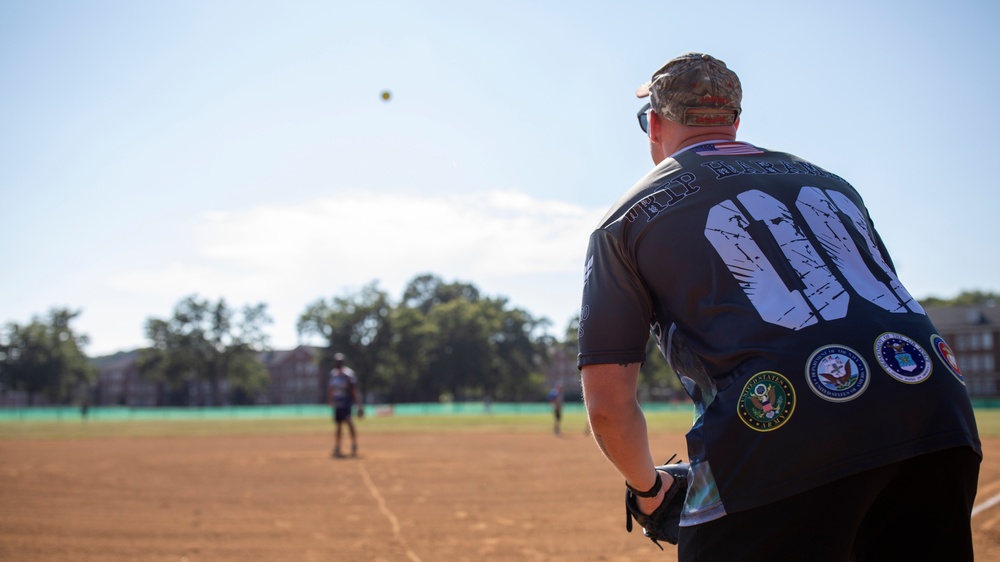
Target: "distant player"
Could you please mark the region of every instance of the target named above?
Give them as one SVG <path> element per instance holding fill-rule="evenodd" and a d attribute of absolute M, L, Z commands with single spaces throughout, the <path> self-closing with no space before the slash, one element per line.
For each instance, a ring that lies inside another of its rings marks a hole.
<path fill-rule="evenodd" d="M 336 458 L 342 458 L 341 446 L 342 426 L 346 423 L 350 432 L 351 442 L 351 456 L 357 456 L 357 443 L 356 430 L 352 418 L 352 410 L 355 403 L 359 404 L 359 416 L 363 415 L 357 389 L 357 378 L 354 371 L 344 365 L 344 355 L 338 352 L 335 356 L 335 367 L 330 371 L 328 385 L 328 403 L 333 407 L 333 417 L 335 424 L 335 442 L 332 456 Z"/>
<path fill-rule="evenodd" d="M 561 422 L 561 417 L 563 402 L 563 385 L 560 383 L 555 386 L 549 393 L 547 397 L 553 408 L 554 422 L 554 434 L 559 435 L 561 430 L 560 426 Z"/>

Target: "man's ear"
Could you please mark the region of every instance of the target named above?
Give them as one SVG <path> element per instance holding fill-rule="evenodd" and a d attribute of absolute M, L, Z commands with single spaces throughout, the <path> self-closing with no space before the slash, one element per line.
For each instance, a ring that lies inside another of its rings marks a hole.
<path fill-rule="evenodd" d="M 666 136 L 669 132 L 665 122 L 665 118 L 654 112 L 650 112 L 649 119 L 649 135 L 648 135 L 650 155 L 654 164 L 657 165 L 665 159 L 670 154 L 665 147 Z"/>
<path fill-rule="evenodd" d="M 649 137 L 651 141 L 656 144 L 660 144 L 661 126 L 662 123 L 661 118 L 655 111 L 650 111 L 648 118 Z"/>

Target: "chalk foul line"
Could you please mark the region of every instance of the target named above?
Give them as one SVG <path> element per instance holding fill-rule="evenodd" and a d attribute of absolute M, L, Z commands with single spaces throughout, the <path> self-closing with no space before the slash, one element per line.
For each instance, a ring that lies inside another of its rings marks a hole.
<path fill-rule="evenodd" d="M 421 560 L 407 545 L 402 535 L 400 526 L 398 520 L 388 507 L 385 500 L 372 480 L 364 464 L 359 462 L 358 467 L 364 482 L 377 503 L 381 512 L 386 516 L 392 528 L 393 534 L 396 539 L 405 550 L 408 558 L 413 562 L 421 562 Z"/>
<path fill-rule="evenodd" d="M 997 494 L 985 501 L 975 506 L 971 512 L 971 516 L 974 517 L 978 514 L 992 507 L 1000 502 L 1000 494 Z"/>

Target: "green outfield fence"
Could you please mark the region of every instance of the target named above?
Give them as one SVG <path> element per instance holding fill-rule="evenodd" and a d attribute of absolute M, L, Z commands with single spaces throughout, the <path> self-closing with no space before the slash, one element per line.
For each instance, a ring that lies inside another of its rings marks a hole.
<path fill-rule="evenodd" d="M 85 418 L 92 420 L 127 421 L 132 420 L 194 420 L 263 419 L 329 417 L 330 406 L 303 404 L 299 405 L 193 407 L 90 407 Z M 551 405 L 545 402 L 525 403 L 502 403 L 465 402 L 459 403 L 411 403 L 390 405 L 382 404 L 365 404 L 367 415 L 418 416 L 465 415 L 507 415 L 551 413 Z M 25 421 L 75 421 L 84 417 L 80 407 L 14 407 L 0 408 L 0 422 Z M 642 406 L 646 411 L 691 411 L 691 405 L 687 403 L 650 402 Z M 564 405 L 564 413 L 583 412 L 583 403 L 569 402 Z"/>
<path fill-rule="evenodd" d="M 142 408 L 120 407 L 90 407 L 85 418 L 92 420 L 125 421 L 132 420 L 197 420 L 268 419 L 326 417 L 330 415 L 330 406 L 302 404 L 296 405 L 195 407 L 150 407 Z M 365 404 L 368 415 L 417 416 L 466 415 L 510 415 L 551 413 L 551 405 L 543 402 L 527 403 L 495 403 L 470 402 L 466 403 L 413 403 L 389 405 L 381 404 Z M 80 420 L 84 417 L 80 407 L 0 407 L 0 422 Z M 691 412 L 691 403 L 647 402 L 642 405 L 644 412 Z M 1000 409 L 1000 398 L 975 399 L 972 404 L 978 409 Z M 578 402 L 568 402 L 563 406 L 566 413 L 583 412 L 583 404 Z"/>

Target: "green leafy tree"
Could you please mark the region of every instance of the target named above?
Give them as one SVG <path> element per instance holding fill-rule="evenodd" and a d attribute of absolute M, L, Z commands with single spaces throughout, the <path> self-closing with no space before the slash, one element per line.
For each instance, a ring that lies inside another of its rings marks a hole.
<path fill-rule="evenodd" d="M 508 307 L 507 299 L 488 299 L 479 302 L 489 323 L 489 340 L 493 353 L 494 361 L 484 382 L 487 394 L 502 400 L 527 400 L 533 398 L 545 384 L 540 368 L 549 362 L 550 356 L 547 350 L 554 340 L 545 333 L 551 323 L 546 319 L 537 319 L 525 310 Z"/>
<path fill-rule="evenodd" d="M 576 401 L 582 399 L 582 389 L 579 371 L 577 367 L 579 320 L 579 315 L 575 315 L 568 323 L 560 338 L 546 334 L 542 335 L 538 340 L 549 360 L 549 366 L 548 370 L 553 377 L 553 382 L 563 384 L 565 401 Z"/>
<path fill-rule="evenodd" d="M 956 297 L 948 298 L 940 298 L 932 296 L 919 301 L 922 306 L 929 307 L 958 306 L 996 306 L 1000 301 L 1000 293 L 989 291 L 970 290 L 972 291 L 962 291 Z"/>
<path fill-rule="evenodd" d="M 87 401 L 90 387 L 96 377 L 96 370 L 90 363 L 81 349 L 89 342 L 88 336 L 75 333 L 69 324 L 82 313 L 57 308 L 51 310 L 46 319 L 36 317 L 28 324 L 23 326 L 16 323 L 8 323 L 0 334 L 0 384 L 3 388 L 27 392 L 30 404 L 34 404 L 35 395 L 43 394 L 51 403 L 67 403 L 74 400 Z"/>
<path fill-rule="evenodd" d="M 430 273 L 414 277 L 404 290 L 400 303 L 394 307 L 387 295 L 374 282 L 358 292 L 312 303 L 299 318 L 298 327 L 300 337 L 320 337 L 325 347 L 321 368 L 324 372 L 332 366 L 333 353 L 342 352 L 364 382 L 365 390 L 391 402 L 436 401 L 446 396 L 460 400 L 490 396 L 513 399 L 534 396 L 540 383 L 539 366 L 546 356 L 542 335 L 548 321 L 534 319 L 526 311 L 509 308 L 506 298 L 483 298 L 476 286 L 461 282 L 446 282 Z"/>
<path fill-rule="evenodd" d="M 655 338 L 652 333 L 647 340 L 645 349 L 646 360 L 640 368 L 638 386 L 640 393 L 649 396 L 654 399 L 673 399 L 686 397 L 680 381 L 660 351 Z M 579 318 L 578 316 L 571 321 L 564 336 L 564 340 L 561 344 L 563 353 L 576 355 L 578 346 L 578 338 Z"/>
<path fill-rule="evenodd" d="M 377 368 L 381 374 L 380 380 L 384 381 L 385 387 L 375 389 L 383 394 L 390 403 L 403 402 L 409 400 L 437 400 L 438 394 L 422 392 L 422 388 L 419 384 L 421 373 L 429 373 L 432 347 L 439 336 L 439 328 L 422 312 L 403 303 L 393 308 L 388 321 L 390 338 L 389 348 L 382 356 Z"/>
<path fill-rule="evenodd" d="M 424 331 L 426 367 L 418 373 L 417 392 L 421 400 L 436 400 L 443 395 L 459 400 L 490 397 L 505 400 L 527 399 L 538 393 L 543 383 L 540 367 L 548 358 L 545 345 L 551 341 L 543 334 L 549 324 L 547 320 L 534 318 L 526 311 L 510 307 L 507 299 L 483 297 L 475 286 L 461 282 L 448 283 L 433 275 L 425 274 L 414 279 L 403 292 L 403 305 L 424 314 L 428 325 L 434 327 Z"/>
<path fill-rule="evenodd" d="M 176 307 L 172 319 L 147 319 L 146 334 L 151 343 L 150 347 L 141 351 L 139 363 L 140 372 L 149 379 L 166 382 L 172 390 L 171 403 L 187 404 L 188 390 L 191 384 L 200 381 L 207 382 L 210 390 L 209 405 L 222 404 L 221 387 L 224 381 L 239 401 L 244 401 L 267 384 L 269 376 L 265 366 L 258 360 L 258 354 L 268 347 L 268 339 L 263 326 L 271 322 L 265 304 L 247 305 L 239 314 L 221 299 L 216 303 L 190 296 L 182 300 Z"/>
<path fill-rule="evenodd" d="M 421 386 L 427 391 L 449 396 L 455 400 L 465 400 L 469 391 L 476 387 L 488 386 L 491 373 L 491 364 L 494 358 L 490 343 L 491 332 L 488 319 L 484 317 L 482 305 L 463 299 L 455 299 L 432 307 L 427 314 L 429 321 L 438 327 L 437 337 L 431 346 L 429 370 L 423 374 Z"/>
<path fill-rule="evenodd" d="M 467 283 L 459 282 L 446 283 L 439 277 L 429 273 L 425 273 L 414 278 L 405 288 L 402 299 L 403 304 L 427 314 L 436 306 L 457 300 L 463 300 L 469 302 L 477 302 L 480 298 L 480 292 L 475 286 Z"/>
<path fill-rule="evenodd" d="M 491 355 L 488 341 L 489 327 L 479 308 L 480 292 L 474 285 L 462 282 L 446 282 L 436 275 L 425 273 L 414 278 L 404 290 L 400 307 L 405 313 L 407 334 L 400 333 L 396 348 L 405 347 L 401 357 L 418 357 L 421 361 L 416 364 L 413 399 L 423 401 L 436 401 L 446 396 L 455 399 L 463 399 L 470 393 L 482 394 L 489 384 Z M 418 333 L 418 340 L 407 342 L 407 337 Z"/>
<path fill-rule="evenodd" d="M 672 368 L 663 356 L 654 337 L 650 334 L 646 348 L 646 361 L 640 369 L 639 380 L 639 387 L 646 391 L 652 399 L 673 399 L 686 396 L 680 382 Z"/>
<path fill-rule="evenodd" d="M 392 386 L 392 382 L 384 379 L 388 368 L 379 368 L 382 359 L 388 359 L 393 337 L 389 329 L 392 306 L 387 293 L 379 289 L 376 281 L 368 284 L 357 293 L 332 298 L 329 302 L 320 299 L 307 306 L 306 311 L 300 317 L 296 327 L 299 337 L 319 336 L 324 342 L 325 350 L 320 361 L 320 373 L 327 373 L 333 366 L 335 353 L 344 353 L 348 366 L 357 371 L 360 381 L 364 382 L 363 388 L 384 390 Z"/>

